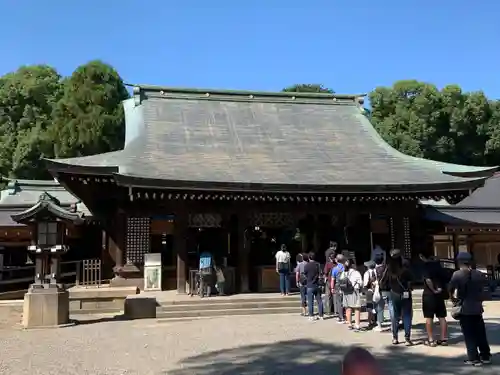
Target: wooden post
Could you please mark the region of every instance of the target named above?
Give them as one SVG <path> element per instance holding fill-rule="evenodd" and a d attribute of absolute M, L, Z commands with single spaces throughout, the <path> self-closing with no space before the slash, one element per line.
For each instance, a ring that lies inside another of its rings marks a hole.
<path fill-rule="evenodd" d="M 108 248 L 109 254 L 115 264 L 113 268 L 114 276 L 109 285 L 116 286 L 121 286 L 123 281 L 123 271 L 125 255 L 124 252 L 126 243 L 125 239 L 126 235 L 126 217 L 121 213 L 117 213 L 109 224 L 106 229 L 107 230 Z"/>
<path fill-rule="evenodd" d="M 249 293 L 249 262 L 250 242 L 248 238 L 248 219 L 246 213 L 240 213 L 238 216 L 238 266 L 237 274 L 238 272 L 240 276 L 240 293 Z"/>
<path fill-rule="evenodd" d="M 401 255 L 404 256 L 405 239 L 404 232 L 404 221 L 403 223 L 404 218 L 400 216 L 394 216 L 393 218 L 394 222 L 395 240 L 395 248 L 399 249 L 401 251 Z"/>
<path fill-rule="evenodd" d="M 312 224 L 313 230 L 313 250 L 317 255 L 319 250 L 319 232 L 320 228 L 319 215 L 314 215 L 313 222 L 313 226 Z"/>
<path fill-rule="evenodd" d="M 174 228 L 174 246 L 177 256 L 177 266 L 176 270 L 177 286 L 177 294 L 186 294 L 187 266 L 187 242 L 188 216 L 185 210 L 180 212 L 176 213 L 175 217 Z"/>

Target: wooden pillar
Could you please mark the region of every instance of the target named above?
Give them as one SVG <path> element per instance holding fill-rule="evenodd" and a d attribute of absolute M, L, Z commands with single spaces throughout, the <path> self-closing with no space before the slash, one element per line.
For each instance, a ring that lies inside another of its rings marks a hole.
<path fill-rule="evenodd" d="M 250 245 L 248 229 L 248 216 L 244 213 L 240 213 L 238 216 L 238 266 L 237 274 L 241 275 L 240 276 L 240 293 L 249 293 L 249 259 Z"/>
<path fill-rule="evenodd" d="M 401 252 L 402 256 L 404 256 L 405 241 L 404 230 L 404 221 L 403 217 L 399 216 L 393 216 L 394 229 L 395 235 L 395 248 L 399 249 Z"/>
<path fill-rule="evenodd" d="M 317 215 L 315 215 L 313 221 L 313 226 L 312 224 L 313 230 L 313 250 L 317 255 L 319 250 L 319 235 L 320 227 L 319 216 Z"/>
<path fill-rule="evenodd" d="M 126 227 L 126 218 L 124 214 L 119 213 L 115 215 L 113 220 L 108 227 L 108 245 L 109 253 L 115 264 L 114 268 L 119 269 L 123 268 L 124 264 L 125 256 L 125 249 Z"/>
<path fill-rule="evenodd" d="M 183 211 L 184 212 L 179 212 L 175 215 L 174 234 L 174 246 L 177 257 L 176 277 L 177 279 L 177 294 L 186 294 L 187 266 L 187 238 L 188 220 L 188 216 L 187 212 Z"/>

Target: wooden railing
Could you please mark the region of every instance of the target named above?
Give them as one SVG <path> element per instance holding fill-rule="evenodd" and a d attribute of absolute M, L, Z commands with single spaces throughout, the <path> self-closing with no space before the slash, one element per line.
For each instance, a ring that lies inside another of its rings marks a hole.
<path fill-rule="evenodd" d="M 87 259 L 84 260 L 61 262 L 61 267 L 60 282 L 68 287 L 74 285 L 100 287 L 102 283 L 101 259 Z M 35 268 L 34 264 L 25 266 L 3 267 L 0 271 L 0 293 L 5 292 L 22 291 L 27 290 L 30 284 L 34 282 Z"/>
<path fill-rule="evenodd" d="M 35 265 L 29 265 L 25 266 L 7 266 L 0 269 L 0 292 L 3 292 L 27 289 L 30 284 L 34 281 L 35 269 Z M 79 266 L 81 261 L 69 261 L 65 262 L 61 262 L 61 272 L 60 279 L 63 284 L 75 284 Z"/>

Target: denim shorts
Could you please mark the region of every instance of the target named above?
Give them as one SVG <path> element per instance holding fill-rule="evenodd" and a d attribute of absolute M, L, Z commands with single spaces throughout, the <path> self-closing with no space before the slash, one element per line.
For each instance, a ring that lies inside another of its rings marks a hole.
<path fill-rule="evenodd" d="M 306 307 L 307 305 L 307 287 L 302 285 L 301 284 L 300 289 L 301 305 L 302 307 Z"/>

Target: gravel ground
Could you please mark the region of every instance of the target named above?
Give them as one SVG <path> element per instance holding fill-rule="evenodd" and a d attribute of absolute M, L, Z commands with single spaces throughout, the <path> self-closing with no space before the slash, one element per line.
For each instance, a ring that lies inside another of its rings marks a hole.
<path fill-rule="evenodd" d="M 167 374 L 175 375 L 278 374 L 296 375 L 339 374 L 339 360 L 350 345 L 363 345 L 376 354 L 389 374 L 421 375 L 426 374 L 500 374 L 500 368 L 495 365 L 487 368 L 477 369 L 465 367 L 461 364 L 464 351 L 456 323 L 452 322 L 451 329 L 452 346 L 448 347 L 429 348 L 419 344 L 411 348 L 390 346 L 391 334 L 370 332 L 357 333 L 349 332 L 346 326 L 336 324 L 334 320 L 310 322 L 299 316 L 287 315 L 269 316 L 245 316 L 178 322 L 159 322 L 155 320 L 83 322 L 73 327 L 50 330 L 38 330 L 24 331 L 7 325 L 8 319 L 3 319 L 4 324 L 0 329 L 0 374 L 18 375 L 31 374 L 84 374 L 101 375 L 136 374 L 140 375 Z M 488 327 L 493 353 L 498 352 L 500 344 L 500 320 L 493 317 L 499 317 L 500 306 L 491 305 L 487 307 Z M 422 337 L 422 319 L 416 311 L 414 334 L 416 340 Z"/>

